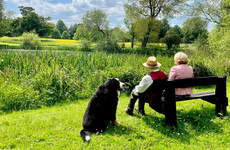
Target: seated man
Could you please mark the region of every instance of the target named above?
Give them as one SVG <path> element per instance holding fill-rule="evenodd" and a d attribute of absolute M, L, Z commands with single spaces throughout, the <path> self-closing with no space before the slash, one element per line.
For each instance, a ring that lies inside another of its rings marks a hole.
<path fill-rule="evenodd" d="M 152 106 L 154 107 L 153 103 L 156 103 L 153 101 L 159 101 L 161 97 L 162 91 L 163 89 L 154 86 L 154 80 L 167 79 L 167 74 L 166 76 L 165 72 L 159 70 L 159 69 L 161 65 L 154 56 L 150 56 L 152 57 L 149 57 L 146 63 L 143 63 L 144 66 L 148 69 L 150 73 L 149 74 L 144 76 L 139 84 L 140 85 L 137 85 L 133 91 L 132 90 L 131 96 L 126 112 L 129 115 L 133 115 L 133 112 L 134 106 L 138 98 L 139 98 L 139 104 L 138 102 L 139 112 L 143 115 L 145 115 L 144 109 L 144 105 L 146 101 L 150 104 L 150 108 Z"/>

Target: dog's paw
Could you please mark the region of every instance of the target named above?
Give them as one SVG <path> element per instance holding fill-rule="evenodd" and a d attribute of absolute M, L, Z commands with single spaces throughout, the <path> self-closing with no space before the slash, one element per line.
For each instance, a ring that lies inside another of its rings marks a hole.
<path fill-rule="evenodd" d="M 119 126 L 121 124 L 115 120 L 114 119 L 113 123 L 115 126 Z"/>

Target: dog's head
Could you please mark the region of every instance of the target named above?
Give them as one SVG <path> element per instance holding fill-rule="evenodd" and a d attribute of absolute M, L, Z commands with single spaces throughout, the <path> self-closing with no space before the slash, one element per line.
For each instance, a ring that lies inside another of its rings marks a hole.
<path fill-rule="evenodd" d="M 117 90 L 120 91 L 125 91 L 125 87 L 124 89 L 125 84 L 122 82 L 118 80 L 120 79 L 116 78 L 112 78 L 108 80 L 104 83 L 105 86 L 111 89 Z"/>

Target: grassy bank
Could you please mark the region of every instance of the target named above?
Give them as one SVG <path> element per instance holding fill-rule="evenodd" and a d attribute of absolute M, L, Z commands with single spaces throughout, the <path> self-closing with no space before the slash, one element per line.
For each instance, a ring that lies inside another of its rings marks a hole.
<path fill-rule="evenodd" d="M 172 131 L 167 127 L 164 126 L 164 116 L 152 110 L 146 104 L 146 113 L 149 115 L 143 117 L 136 112 L 135 111 L 133 117 L 128 116 L 124 111 L 127 106 L 129 99 L 130 98 L 124 95 L 120 97 L 117 113 L 117 120 L 122 124 L 119 126 L 110 126 L 109 129 L 102 134 L 93 134 L 90 143 L 84 143 L 79 134 L 79 133 L 82 128 L 81 122 L 89 99 L 78 101 L 60 106 L 46 107 L 36 110 L 31 110 L 16 112 L 10 114 L 0 115 L 0 149 L 83 149 L 106 149 L 110 150 L 121 149 L 152 149 L 189 150 L 195 149 L 199 150 L 206 149 L 228 150 L 230 146 L 229 140 L 230 122 L 229 116 L 230 108 L 227 109 L 228 113 L 226 117 L 222 119 L 215 116 L 215 110 L 214 105 L 208 103 L 200 100 L 187 101 L 183 102 L 178 102 L 177 105 L 178 129 Z M 228 97 L 230 97 L 229 93 L 230 93 L 228 84 Z"/>

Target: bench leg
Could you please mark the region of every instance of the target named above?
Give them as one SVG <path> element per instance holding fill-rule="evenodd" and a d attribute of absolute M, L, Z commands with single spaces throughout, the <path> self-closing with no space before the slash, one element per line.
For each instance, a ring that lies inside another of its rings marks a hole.
<path fill-rule="evenodd" d="M 174 103 L 169 104 L 171 105 L 164 105 L 165 111 L 165 123 L 167 126 L 171 126 L 171 127 L 175 128 L 177 127 L 177 123 L 176 108 L 176 104 Z"/>
<path fill-rule="evenodd" d="M 226 116 L 226 107 L 228 106 L 221 104 L 216 104 L 215 110 L 216 116 Z"/>

